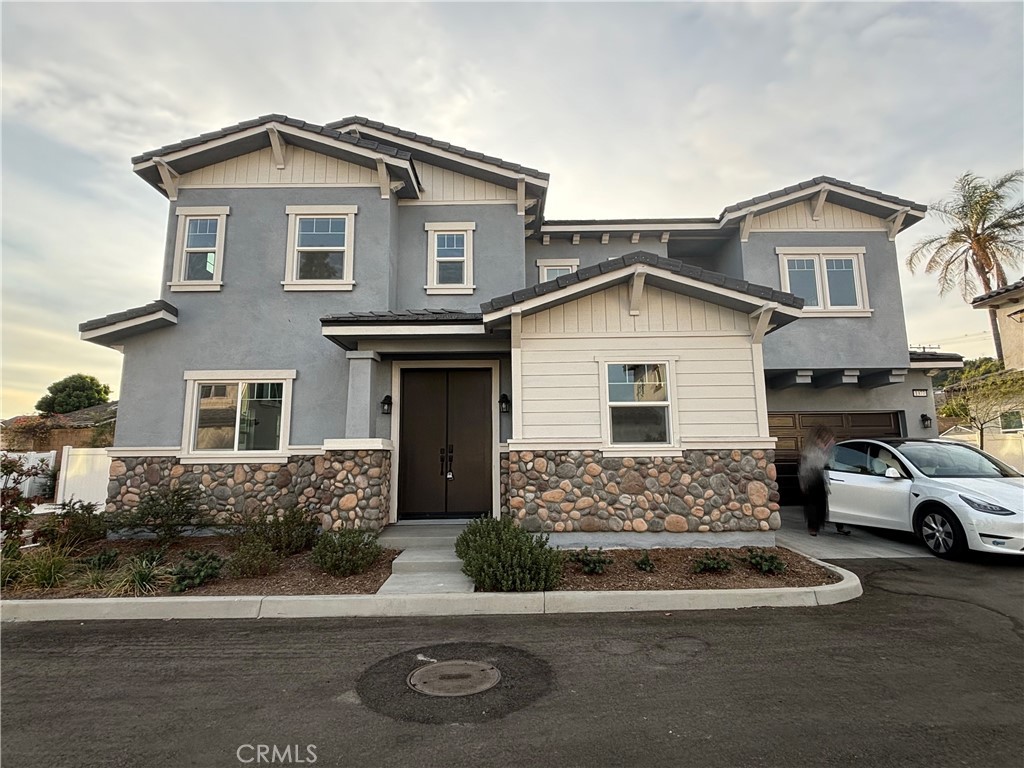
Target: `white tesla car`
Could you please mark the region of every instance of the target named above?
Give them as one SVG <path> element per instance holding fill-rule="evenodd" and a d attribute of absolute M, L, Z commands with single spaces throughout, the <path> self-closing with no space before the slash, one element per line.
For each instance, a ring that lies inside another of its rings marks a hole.
<path fill-rule="evenodd" d="M 934 555 L 945 557 L 961 556 L 966 549 L 1024 555 L 1024 476 L 998 460 L 970 446 L 952 441 L 908 438 L 877 440 L 849 440 L 838 443 L 830 467 L 829 519 L 834 522 L 915 532 Z"/>

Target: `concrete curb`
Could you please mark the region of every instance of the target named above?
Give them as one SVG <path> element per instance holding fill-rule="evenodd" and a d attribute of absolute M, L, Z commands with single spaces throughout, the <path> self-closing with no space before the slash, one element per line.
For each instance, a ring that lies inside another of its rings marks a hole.
<path fill-rule="evenodd" d="M 832 605 L 859 597 L 864 591 L 856 574 L 828 563 L 808 558 L 843 577 L 836 583 L 811 587 L 764 589 L 554 592 L 542 593 L 480 593 L 404 595 L 246 596 L 119 598 L 90 598 L 47 600 L 5 600 L 0 603 L 1 622 L 117 620 L 312 618 L 494 615 L 706 610 L 760 607 L 807 607 Z"/>

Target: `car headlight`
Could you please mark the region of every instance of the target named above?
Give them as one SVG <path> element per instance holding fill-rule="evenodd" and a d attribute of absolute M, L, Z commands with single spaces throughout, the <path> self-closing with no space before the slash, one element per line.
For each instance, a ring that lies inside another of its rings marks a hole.
<path fill-rule="evenodd" d="M 992 504 L 960 494 L 959 498 L 972 508 L 980 512 L 998 515 L 1014 515 L 1013 511 L 1001 506 Z"/>

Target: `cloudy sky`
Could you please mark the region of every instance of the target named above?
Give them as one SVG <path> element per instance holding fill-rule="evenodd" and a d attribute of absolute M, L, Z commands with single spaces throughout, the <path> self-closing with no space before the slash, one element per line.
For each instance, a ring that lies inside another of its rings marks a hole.
<path fill-rule="evenodd" d="M 2 417 L 30 412 L 48 384 L 73 372 L 91 373 L 118 389 L 121 355 L 77 340 L 77 323 L 158 298 L 167 200 L 131 173 L 131 155 L 266 113 L 279 112 L 319 124 L 357 113 L 548 171 L 553 176 L 546 211 L 551 218 L 713 216 L 732 203 L 824 173 L 928 204 L 942 197 L 965 169 L 990 177 L 1024 165 L 1024 54 L 1022 4 L 579 4 L 23 4 L 2 4 Z M 993 354 L 985 317 L 954 296 L 938 299 L 931 276 L 902 274 L 910 341 L 972 356 Z M 901 256 L 937 226 L 928 220 L 896 239 Z"/>

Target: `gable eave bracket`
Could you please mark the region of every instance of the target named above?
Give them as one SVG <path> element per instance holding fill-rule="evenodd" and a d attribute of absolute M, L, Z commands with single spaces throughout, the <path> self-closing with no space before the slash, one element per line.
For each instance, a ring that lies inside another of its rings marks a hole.
<path fill-rule="evenodd" d="M 526 176 L 520 175 L 517 179 L 517 214 L 521 216 L 525 215 L 526 206 Z"/>
<path fill-rule="evenodd" d="M 740 227 L 740 238 L 741 242 L 748 242 L 754 216 L 753 212 L 748 212 L 742 221 Z"/>
<path fill-rule="evenodd" d="M 168 195 L 169 201 L 177 201 L 177 186 L 180 175 L 161 158 L 154 158 L 152 161 L 157 168 L 160 175 L 163 186 Z"/>
<path fill-rule="evenodd" d="M 829 189 L 827 187 L 820 190 L 813 200 L 811 211 L 811 217 L 813 221 L 817 221 L 821 220 L 823 213 L 823 209 Z"/>
<path fill-rule="evenodd" d="M 644 267 L 638 266 L 635 270 L 630 280 L 630 304 L 629 313 L 632 317 L 641 315 L 640 307 L 640 303 L 647 273 Z"/>
<path fill-rule="evenodd" d="M 773 311 L 778 308 L 777 302 L 767 302 L 754 311 L 750 313 L 752 341 L 753 344 L 760 344 L 766 334 Z"/>
<path fill-rule="evenodd" d="M 376 162 L 379 183 L 381 194 L 381 199 L 389 199 L 391 192 L 391 183 L 389 174 L 386 163 L 383 157 L 379 156 L 375 158 Z"/>
<path fill-rule="evenodd" d="M 277 169 L 282 170 L 286 168 L 285 150 L 284 152 L 285 142 L 275 125 L 267 125 L 266 129 L 270 140 L 273 158 Z"/>
<path fill-rule="evenodd" d="M 888 238 L 890 241 L 894 241 L 901 228 L 906 215 L 910 209 L 906 207 L 901 209 L 887 219 L 889 225 L 888 230 Z"/>

